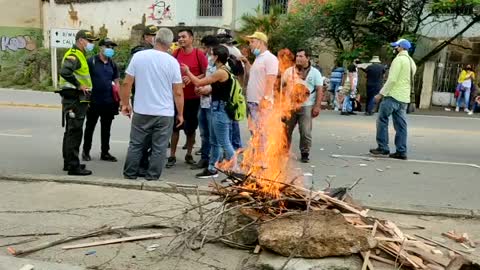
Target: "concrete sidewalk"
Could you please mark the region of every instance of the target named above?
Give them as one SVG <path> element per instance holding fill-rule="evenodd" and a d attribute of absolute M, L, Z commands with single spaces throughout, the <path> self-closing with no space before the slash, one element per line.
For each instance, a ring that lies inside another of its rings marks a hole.
<path fill-rule="evenodd" d="M 34 267 L 33 270 L 85 270 L 85 268 L 83 267 L 64 264 L 51 263 L 42 261 L 27 259 L 17 258 L 9 256 L 0 256 L 0 270 L 15 270 L 20 269 L 26 265 L 30 265 Z"/>

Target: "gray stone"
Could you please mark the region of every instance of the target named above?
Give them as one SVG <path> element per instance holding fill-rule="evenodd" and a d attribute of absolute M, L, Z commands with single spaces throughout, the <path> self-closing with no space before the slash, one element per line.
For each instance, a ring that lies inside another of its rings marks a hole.
<path fill-rule="evenodd" d="M 337 256 L 345 256 L 369 250 L 377 245 L 376 240 L 372 237 L 368 231 L 358 229 L 348 223 L 342 215 L 329 210 L 323 211 L 314 211 L 308 214 L 303 213 L 284 216 L 265 223 L 260 226 L 259 235 L 259 245 L 287 257 L 293 254 L 294 257 L 311 258 L 319 258 Z"/>
<path fill-rule="evenodd" d="M 226 238 L 236 243 L 247 245 L 256 245 L 258 238 L 258 224 L 251 224 L 253 220 L 247 216 L 243 214 L 237 209 L 234 210 L 230 211 L 225 214 L 225 219 L 223 231 L 223 234 L 229 234 Z M 227 208 L 236 206 L 235 205 L 228 205 Z M 244 227 L 245 228 L 236 232 L 234 231 Z"/>
<path fill-rule="evenodd" d="M 46 262 L 34 260 L 18 258 L 10 256 L 0 256 L 0 270 L 15 270 L 20 269 L 26 265 L 29 264 L 34 266 L 34 270 L 85 270 L 84 267 L 53 263 Z"/>
<path fill-rule="evenodd" d="M 319 259 L 311 259 L 295 258 L 291 259 L 285 267 L 284 270 L 356 270 L 361 269 L 363 261 L 359 256 L 353 255 L 354 256 L 340 257 L 334 257 Z M 288 258 L 281 256 L 276 255 L 272 253 L 266 251 L 262 251 L 256 264 L 256 269 L 269 269 L 273 270 L 282 269 L 282 266 L 287 262 Z"/>

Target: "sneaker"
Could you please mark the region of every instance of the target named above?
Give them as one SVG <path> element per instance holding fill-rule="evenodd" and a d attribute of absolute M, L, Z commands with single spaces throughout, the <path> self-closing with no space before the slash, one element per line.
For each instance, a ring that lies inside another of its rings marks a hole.
<path fill-rule="evenodd" d="M 213 172 L 211 171 L 206 168 L 200 173 L 196 174 L 196 178 L 203 179 L 214 178 L 218 177 L 218 173 L 217 171 Z"/>
<path fill-rule="evenodd" d="M 402 160 L 407 160 L 407 158 L 406 154 L 402 154 L 402 153 L 395 152 L 395 153 L 389 155 L 390 159 L 391 158 Z"/>
<path fill-rule="evenodd" d="M 64 164 L 63 171 L 69 171 L 69 166 Z M 86 167 L 86 165 L 84 164 L 80 164 L 80 169 L 85 169 Z"/>
<path fill-rule="evenodd" d="M 169 157 L 167 161 L 166 168 L 171 168 L 175 166 L 176 162 L 176 157 Z"/>
<path fill-rule="evenodd" d="M 460 110 L 461 109 L 457 106 L 455 110 L 455 112 L 459 112 Z"/>
<path fill-rule="evenodd" d="M 343 112 L 342 110 L 341 115 L 349 116 L 350 114 L 347 112 Z"/>
<path fill-rule="evenodd" d="M 194 160 L 192 155 L 187 154 L 185 157 L 185 162 L 188 164 L 192 165 L 196 164 L 195 160 Z"/>
<path fill-rule="evenodd" d="M 390 154 L 390 151 L 381 149 L 380 148 L 376 148 L 374 149 L 370 149 L 369 153 L 370 152 L 373 155 L 383 155 L 385 156 Z"/>
<path fill-rule="evenodd" d="M 197 156 L 201 155 L 201 149 L 200 149 L 194 152 L 196 153 L 193 153 Z"/>
<path fill-rule="evenodd" d="M 357 115 L 357 113 L 356 113 L 352 111 L 353 112 L 348 112 L 349 115 Z"/>
<path fill-rule="evenodd" d="M 182 148 L 183 150 L 187 150 L 187 145 L 186 142 Z"/>
<path fill-rule="evenodd" d="M 468 114 L 469 115 L 473 115 L 474 114 L 473 111 L 469 111 Z"/>
<path fill-rule="evenodd" d="M 337 108 L 334 108 L 334 111 L 339 111 L 339 108 L 335 107 Z"/>
<path fill-rule="evenodd" d="M 102 152 L 101 156 L 101 160 L 112 162 L 117 162 L 117 158 L 116 158 L 110 154 L 108 153 L 103 154 Z"/>
<path fill-rule="evenodd" d="M 301 162 L 304 163 L 309 163 L 310 159 L 309 158 L 309 153 L 302 153 L 301 156 Z"/>
<path fill-rule="evenodd" d="M 91 157 L 89 153 L 89 151 L 83 151 L 82 154 L 82 160 L 85 161 L 91 161 Z"/>
<path fill-rule="evenodd" d="M 91 175 L 92 173 L 92 171 L 86 169 L 78 168 L 77 169 L 71 170 L 68 171 L 68 175 L 80 176 L 84 176 Z"/>
<path fill-rule="evenodd" d="M 191 167 L 192 170 L 203 169 L 207 168 L 209 163 L 209 161 L 204 159 L 200 159 L 202 160 L 199 160 L 196 164 Z"/>
<path fill-rule="evenodd" d="M 468 113 L 472 112 L 467 108 L 466 109 L 465 107 L 464 112 Z"/>

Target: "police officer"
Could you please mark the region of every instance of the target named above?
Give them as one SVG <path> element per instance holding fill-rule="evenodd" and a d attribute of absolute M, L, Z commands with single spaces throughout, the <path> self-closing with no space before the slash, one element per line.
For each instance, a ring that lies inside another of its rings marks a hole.
<path fill-rule="evenodd" d="M 83 176 L 92 174 L 92 171 L 86 169 L 84 164 L 80 164 L 79 155 L 79 149 L 81 144 L 83 132 L 83 125 L 89 102 L 90 90 L 92 87 L 92 83 L 85 53 L 94 49 L 94 41 L 99 40 L 89 30 L 80 30 L 76 35 L 76 43 L 65 54 L 62 60 L 59 85 L 61 89 L 58 93 L 62 96 L 62 108 L 63 118 L 62 124 L 66 123 L 63 141 L 63 147 L 64 171 L 68 171 L 68 175 L 76 175 Z"/>

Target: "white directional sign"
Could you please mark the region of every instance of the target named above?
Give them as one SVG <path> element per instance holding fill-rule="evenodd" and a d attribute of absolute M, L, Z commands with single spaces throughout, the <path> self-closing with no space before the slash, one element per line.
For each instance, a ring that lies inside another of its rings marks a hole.
<path fill-rule="evenodd" d="M 52 29 L 51 30 L 51 47 L 56 48 L 71 48 L 75 43 L 75 37 L 76 33 L 80 30 L 74 29 L 63 29 L 59 28 L 55 29 L 56 28 Z"/>

